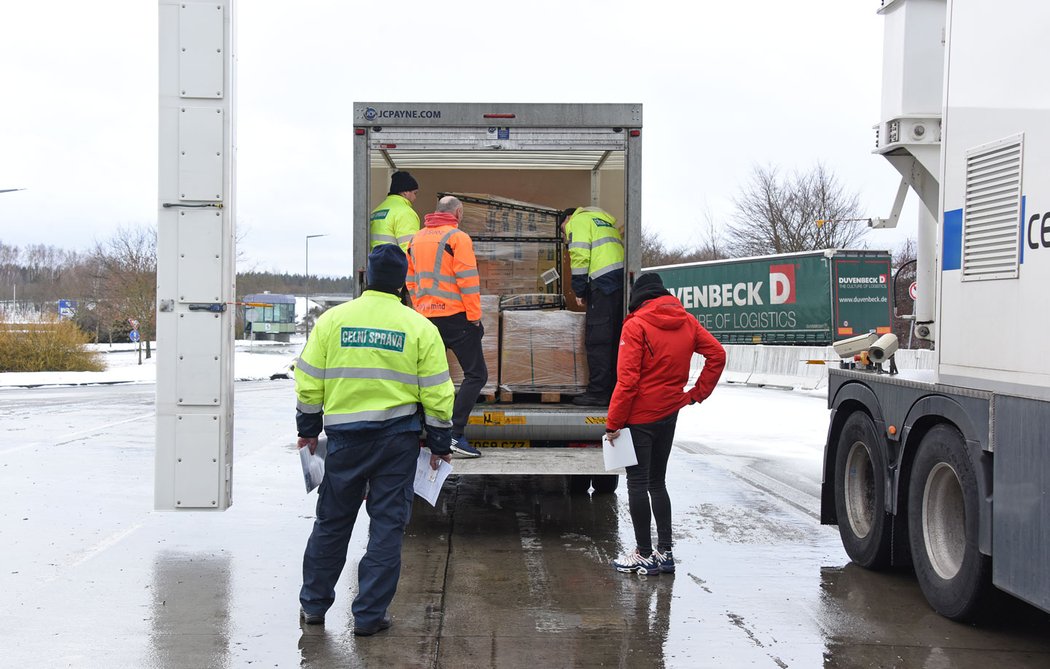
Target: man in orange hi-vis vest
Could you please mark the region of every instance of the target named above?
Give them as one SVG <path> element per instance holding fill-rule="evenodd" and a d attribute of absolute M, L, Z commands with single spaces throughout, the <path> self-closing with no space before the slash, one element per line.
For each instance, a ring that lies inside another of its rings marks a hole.
<path fill-rule="evenodd" d="M 463 435 L 469 416 L 489 376 L 482 349 L 483 326 L 481 322 L 480 279 L 471 236 L 457 228 L 464 212 L 462 203 L 452 195 L 440 199 L 435 212 L 425 216 L 423 226 L 413 237 L 408 246 L 408 271 L 406 286 L 411 294 L 414 308 L 438 327 L 446 348 L 452 350 L 464 372 L 464 379 L 455 399 L 452 417 L 452 451 L 470 457 L 482 455 Z"/>

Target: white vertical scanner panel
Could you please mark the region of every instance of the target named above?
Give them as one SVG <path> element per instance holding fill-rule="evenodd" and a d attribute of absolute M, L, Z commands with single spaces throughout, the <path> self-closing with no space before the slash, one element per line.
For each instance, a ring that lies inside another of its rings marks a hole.
<path fill-rule="evenodd" d="M 216 415 L 202 414 L 179 414 L 176 418 L 174 497 L 176 508 L 217 508 L 224 482 L 219 475 L 221 470 L 217 455 L 221 449 L 221 422 Z"/>
<path fill-rule="evenodd" d="M 215 107 L 195 107 L 181 106 L 179 116 L 179 200 L 218 201 L 223 199 L 223 110 Z"/>
<path fill-rule="evenodd" d="M 220 98 L 223 94 L 223 69 L 224 65 L 223 42 L 223 18 L 222 3 L 181 3 L 179 14 L 179 84 L 181 97 L 198 98 Z"/>
<path fill-rule="evenodd" d="M 222 321 L 220 314 L 208 312 L 178 313 L 177 338 L 176 384 L 176 403 L 180 406 L 194 405 L 209 406 L 219 406 L 221 394 L 221 369 L 220 358 L 222 342 Z"/>
<path fill-rule="evenodd" d="M 180 210 L 178 222 L 178 298 L 179 302 L 212 303 L 221 302 L 222 262 L 221 258 L 222 244 L 222 219 L 220 211 L 211 209 L 201 210 Z"/>

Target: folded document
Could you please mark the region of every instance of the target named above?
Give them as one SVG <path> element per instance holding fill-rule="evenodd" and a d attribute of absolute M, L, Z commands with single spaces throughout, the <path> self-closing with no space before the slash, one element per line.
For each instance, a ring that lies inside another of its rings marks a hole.
<path fill-rule="evenodd" d="M 440 459 L 438 470 L 432 469 L 430 465 L 431 453 L 428 448 L 421 448 L 417 461 L 414 483 L 414 492 L 435 507 L 443 482 L 452 471 L 452 465 Z"/>

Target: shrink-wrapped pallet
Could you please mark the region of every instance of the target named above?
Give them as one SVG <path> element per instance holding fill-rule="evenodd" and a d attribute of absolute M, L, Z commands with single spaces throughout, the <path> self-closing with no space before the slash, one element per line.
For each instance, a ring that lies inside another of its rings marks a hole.
<path fill-rule="evenodd" d="M 485 194 L 439 193 L 439 195 L 454 195 L 463 202 L 464 212 L 458 227 L 472 237 L 477 260 L 482 292 L 487 294 L 558 293 L 560 288 L 557 278 L 561 262 L 562 237 L 558 220 L 558 210 L 531 203 Z"/>
<path fill-rule="evenodd" d="M 488 369 L 488 379 L 479 394 L 488 395 L 494 395 L 497 387 L 499 371 L 499 340 L 500 336 L 499 319 L 499 303 L 500 299 L 498 295 L 481 295 L 482 325 L 484 329 L 482 344 L 483 355 Z M 464 375 L 463 371 L 452 351 L 446 350 L 450 374 L 458 393 Z"/>
<path fill-rule="evenodd" d="M 584 393 L 587 383 L 587 369 L 584 342 L 584 314 L 562 310 L 522 311 L 511 311 L 502 312 L 500 380 L 500 389 L 513 393 L 559 393 L 572 395 Z"/>
<path fill-rule="evenodd" d="M 439 196 L 453 195 L 462 201 L 464 210 L 459 227 L 473 237 L 540 237 L 556 239 L 562 234 L 558 223 L 559 210 L 542 205 L 486 194 L 464 193 L 439 193 Z"/>

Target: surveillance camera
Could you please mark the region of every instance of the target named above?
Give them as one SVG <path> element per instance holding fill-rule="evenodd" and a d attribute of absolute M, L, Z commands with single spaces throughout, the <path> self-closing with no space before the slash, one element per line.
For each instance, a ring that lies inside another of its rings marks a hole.
<path fill-rule="evenodd" d="M 856 336 L 834 342 L 833 345 L 835 352 L 843 358 L 850 358 L 867 350 L 875 343 L 877 336 L 873 333 L 867 333 L 865 334 Z"/>
<path fill-rule="evenodd" d="M 890 358 L 898 349 L 898 338 L 893 334 L 885 334 L 876 340 L 869 349 L 869 356 L 871 361 L 876 364 L 880 364 Z"/>

